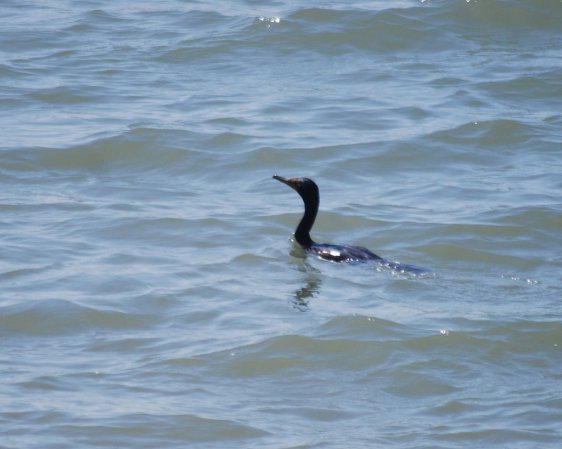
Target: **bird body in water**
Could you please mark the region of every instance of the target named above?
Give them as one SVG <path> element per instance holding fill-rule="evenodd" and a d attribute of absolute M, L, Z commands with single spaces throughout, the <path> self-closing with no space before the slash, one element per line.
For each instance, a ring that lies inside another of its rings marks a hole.
<path fill-rule="evenodd" d="M 390 262 L 374 253 L 368 249 L 360 246 L 348 245 L 325 244 L 314 242 L 310 236 L 310 231 L 315 221 L 319 207 L 319 191 L 318 187 L 314 181 L 308 178 L 286 178 L 276 175 L 273 178 L 287 185 L 296 191 L 300 195 L 303 200 L 305 209 L 304 214 L 295 231 L 295 240 L 307 251 L 317 256 L 322 259 L 337 262 L 351 262 L 374 261 L 400 272 L 408 272 L 416 274 L 428 273 L 429 271 L 423 268 L 394 262 Z"/>

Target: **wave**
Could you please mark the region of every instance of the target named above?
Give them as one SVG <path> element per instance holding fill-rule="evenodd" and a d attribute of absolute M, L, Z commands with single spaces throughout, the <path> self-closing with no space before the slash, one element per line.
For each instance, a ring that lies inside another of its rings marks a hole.
<path fill-rule="evenodd" d="M 191 163 L 196 166 L 201 152 L 194 148 L 194 142 L 200 140 L 200 136 L 195 137 L 196 133 L 178 129 L 160 129 L 140 127 L 136 127 L 114 136 L 95 139 L 85 143 L 62 148 L 42 147 L 8 149 L 0 152 L 0 162 L 3 168 L 13 171 L 47 170 L 52 172 L 63 171 L 101 172 L 109 174 L 118 170 L 125 170 L 131 172 L 161 170 L 173 170 Z"/>
<path fill-rule="evenodd" d="M 381 7 L 361 8 L 343 6 L 303 8 L 288 11 L 275 17 L 247 16 L 247 10 L 237 14 L 222 14 L 215 11 L 196 10 L 189 14 L 200 20 L 189 19 L 187 28 L 194 31 L 173 49 L 156 49 L 156 57 L 159 62 L 170 63 L 189 63 L 213 60 L 216 65 L 222 57 L 252 50 L 260 51 L 270 49 L 273 55 L 281 56 L 290 54 L 294 57 L 303 52 L 338 55 L 355 51 L 379 54 L 402 52 L 432 52 L 465 49 L 473 49 L 480 45 L 482 30 L 497 32 L 512 31 L 515 35 L 523 29 L 540 31 L 546 28 L 557 29 L 558 21 L 548 10 L 558 8 L 556 0 L 549 0 L 550 5 L 540 6 L 521 1 L 469 2 L 459 0 L 448 2 L 432 1 L 385 8 Z M 206 23 L 221 31 L 211 36 L 200 25 Z"/>
<path fill-rule="evenodd" d="M 296 375 L 303 373 L 325 372 L 325 369 L 348 372 L 350 377 L 356 380 L 394 372 L 398 375 L 408 375 L 417 370 L 423 370 L 427 373 L 434 370 L 433 361 L 449 366 L 450 370 L 475 369 L 483 362 L 500 363 L 502 359 L 511 360 L 514 354 L 532 359 L 538 354 L 546 354 L 555 350 L 562 337 L 562 325 L 554 321 L 535 322 L 522 320 L 512 321 L 484 321 L 459 318 L 450 322 L 447 329 L 427 329 L 402 325 L 391 321 L 363 315 L 333 317 L 315 329 L 312 335 L 284 335 L 267 338 L 259 342 L 230 347 L 221 351 L 197 355 L 185 360 L 190 366 L 196 362 L 197 369 L 219 370 L 227 377 L 251 377 Z M 157 363 L 183 365 L 177 358 Z M 450 382 L 445 376 L 442 380 L 443 384 Z M 419 393 L 426 394 L 420 386 Z"/>
<path fill-rule="evenodd" d="M 67 300 L 54 299 L 46 300 L 32 300 L 17 304 L 0 307 L 0 331 L 11 335 L 46 336 L 56 336 L 90 332 L 105 329 L 140 329 L 146 324 L 144 316 L 112 310 L 106 310 L 84 306 Z"/>

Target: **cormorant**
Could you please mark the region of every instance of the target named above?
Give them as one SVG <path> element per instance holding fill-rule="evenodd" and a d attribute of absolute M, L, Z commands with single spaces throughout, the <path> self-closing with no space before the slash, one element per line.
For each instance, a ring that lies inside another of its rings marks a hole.
<path fill-rule="evenodd" d="M 296 191 L 300 195 L 304 202 L 305 212 L 294 233 L 296 241 L 307 251 L 314 254 L 320 258 L 326 260 L 338 262 L 348 262 L 375 261 L 383 265 L 400 272 L 408 272 L 416 274 L 428 273 L 429 271 L 423 268 L 394 262 L 390 262 L 372 252 L 368 249 L 360 246 L 328 244 L 318 243 L 314 242 L 310 236 L 310 231 L 315 221 L 319 207 L 319 191 L 318 187 L 314 181 L 308 178 L 285 178 L 274 174 L 273 178 L 287 185 Z"/>

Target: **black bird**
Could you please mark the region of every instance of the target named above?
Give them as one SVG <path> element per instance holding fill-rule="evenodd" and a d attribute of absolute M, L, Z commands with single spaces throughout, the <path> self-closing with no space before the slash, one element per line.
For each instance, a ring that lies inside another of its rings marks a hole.
<path fill-rule="evenodd" d="M 338 262 L 350 262 L 375 261 L 392 269 L 402 272 L 408 272 L 416 274 L 429 273 L 429 271 L 423 268 L 394 262 L 390 262 L 372 252 L 368 249 L 360 246 L 328 244 L 318 243 L 314 242 L 310 236 L 310 231 L 315 221 L 319 207 L 319 191 L 318 187 L 314 181 L 308 178 L 285 178 L 274 174 L 273 178 L 287 185 L 296 191 L 300 195 L 304 202 L 305 211 L 303 216 L 295 231 L 295 239 L 305 250 L 316 255 L 321 259 Z"/>

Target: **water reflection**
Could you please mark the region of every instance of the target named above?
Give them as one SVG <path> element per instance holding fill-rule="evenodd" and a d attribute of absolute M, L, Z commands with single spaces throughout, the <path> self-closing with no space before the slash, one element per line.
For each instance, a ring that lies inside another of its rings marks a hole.
<path fill-rule="evenodd" d="M 306 284 L 300 288 L 301 289 L 296 290 L 291 301 L 293 307 L 294 307 L 300 311 L 307 311 L 309 307 L 310 300 L 315 297 L 318 293 L 320 289 L 321 282 L 319 277 L 314 273 L 311 275 L 307 275 L 304 280 Z"/>
<path fill-rule="evenodd" d="M 290 301 L 292 306 L 300 311 L 304 312 L 309 310 L 310 300 L 315 297 L 319 293 L 321 285 L 320 271 L 309 264 L 306 258 L 306 252 L 298 245 L 294 243 L 291 255 L 294 257 L 293 262 L 297 270 L 303 274 L 303 285 L 293 293 L 293 296 Z"/>

